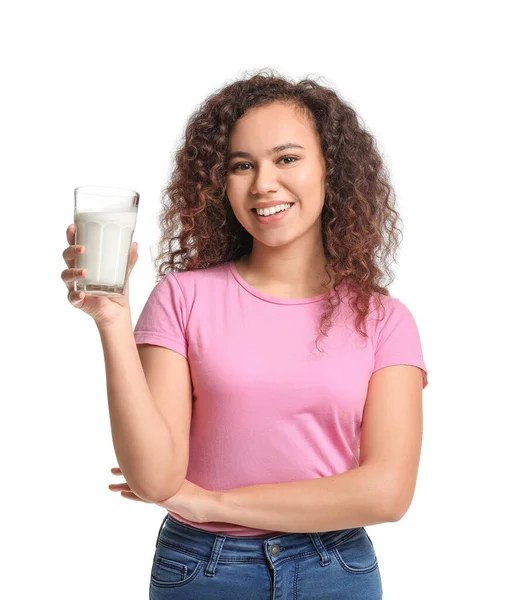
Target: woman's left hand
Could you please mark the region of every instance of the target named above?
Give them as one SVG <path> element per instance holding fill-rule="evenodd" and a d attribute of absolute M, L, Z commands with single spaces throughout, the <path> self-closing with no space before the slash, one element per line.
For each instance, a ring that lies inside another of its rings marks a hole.
<path fill-rule="evenodd" d="M 218 493 L 199 487 L 186 479 L 181 486 L 175 495 L 164 501 L 154 503 L 180 516 L 189 521 L 197 523 L 203 523 L 215 520 L 214 516 L 216 504 L 218 499 Z M 120 491 L 123 497 L 137 501 L 148 502 L 137 496 L 130 488 L 127 482 L 123 484 L 110 484 L 108 488 L 112 491 Z M 122 475 L 120 467 L 111 469 L 111 473 L 115 475 Z"/>

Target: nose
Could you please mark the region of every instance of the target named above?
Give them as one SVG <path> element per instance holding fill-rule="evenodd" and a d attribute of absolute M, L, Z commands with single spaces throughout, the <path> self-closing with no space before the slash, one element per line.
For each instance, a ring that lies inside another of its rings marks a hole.
<path fill-rule="evenodd" d="M 275 177 L 273 173 L 273 168 L 268 168 L 261 166 L 260 168 L 255 170 L 255 178 L 250 190 L 253 195 L 263 195 L 271 191 L 275 191 L 279 188 Z"/>

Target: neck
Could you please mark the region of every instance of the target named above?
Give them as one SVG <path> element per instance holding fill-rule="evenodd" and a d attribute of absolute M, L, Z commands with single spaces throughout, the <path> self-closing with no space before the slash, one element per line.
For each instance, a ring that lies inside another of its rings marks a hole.
<path fill-rule="evenodd" d="M 254 240 L 252 251 L 238 262 L 239 270 L 244 278 L 249 284 L 262 289 L 279 290 L 278 295 L 287 295 L 291 297 L 309 297 L 325 293 L 334 283 L 335 279 L 333 276 L 330 284 L 325 285 L 328 279 L 323 245 L 313 246 L 305 249 L 284 247 L 274 248 L 263 245 Z"/>

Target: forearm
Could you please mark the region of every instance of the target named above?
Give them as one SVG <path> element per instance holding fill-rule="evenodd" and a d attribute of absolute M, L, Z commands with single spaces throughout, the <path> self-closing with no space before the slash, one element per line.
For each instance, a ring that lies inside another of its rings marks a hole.
<path fill-rule="evenodd" d="M 135 341 L 130 315 L 105 328 L 99 328 L 105 362 L 108 403 L 113 443 L 116 456 L 124 477 L 130 487 L 138 496 L 151 501 L 162 501 L 175 493 L 178 464 L 175 458 L 175 449 L 169 427 L 154 402 L 145 377 Z"/>
<path fill-rule="evenodd" d="M 218 492 L 214 512 L 210 520 L 275 531 L 311 533 L 345 529 L 371 525 L 395 520 L 390 509 L 392 495 L 385 480 L 378 471 L 368 466 L 361 466 L 345 473 L 324 478 L 276 484 L 266 484 L 243 487 Z"/>

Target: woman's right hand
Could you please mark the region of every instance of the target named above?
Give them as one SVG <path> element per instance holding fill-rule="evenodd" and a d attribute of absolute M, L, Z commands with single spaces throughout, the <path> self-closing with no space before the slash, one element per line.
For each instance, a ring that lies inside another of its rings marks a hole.
<path fill-rule="evenodd" d="M 61 273 L 61 277 L 68 290 L 68 299 L 73 306 L 82 310 L 94 318 L 98 327 L 110 324 L 124 315 L 130 315 L 128 283 L 130 274 L 138 258 L 138 244 L 133 242 L 131 250 L 125 286 L 125 294 L 121 296 L 108 296 L 86 295 L 83 291 L 78 292 L 74 291 L 74 282 L 87 275 L 85 270 L 75 268 L 75 258 L 84 252 L 85 246 L 75 246 L 75 224 L 71 224 L 67 229 L 66 233 L 69 246 L 63 251 L 63 257 L 68 268 Z"/>

